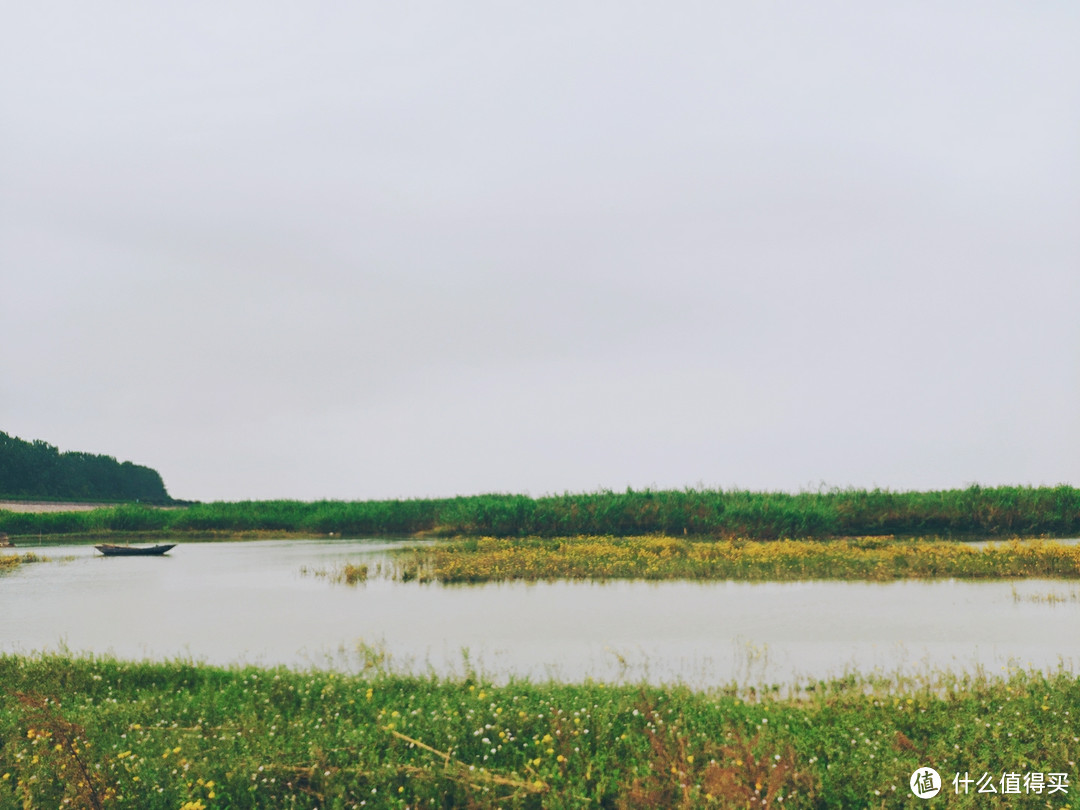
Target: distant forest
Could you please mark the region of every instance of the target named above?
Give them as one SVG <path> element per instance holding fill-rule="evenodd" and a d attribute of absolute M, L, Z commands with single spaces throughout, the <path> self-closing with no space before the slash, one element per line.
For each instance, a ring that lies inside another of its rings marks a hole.
<path fill-rule="evenodd" d="M 26 441 L 0 431 L 0 497 L 117 501 L 135 501 L 162 503 L 171 501 L 160 475 L 153 469 L 128 462 L 119 463 L 114 457 L 80 452 L 60 452 L 57 447 L 40 440 Z"/>

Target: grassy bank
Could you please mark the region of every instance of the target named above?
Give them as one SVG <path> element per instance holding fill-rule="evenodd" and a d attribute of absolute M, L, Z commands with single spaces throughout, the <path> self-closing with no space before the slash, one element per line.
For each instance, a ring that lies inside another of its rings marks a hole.
<path fill-rule="evenodd" d="M 468 538 L 401 552 L 392 573 L 396 579 L 452 583 L 520 580 L 591 579 L 663 579 L 779 581 L 815 579 L 886 580 L 909 578 L 1080 578 L 1080 546 L 1041 541 L 1004 543 L 980 548 L 946 542 L 868 538 L 845 540 L 753 542 L 749 541 L 700 541 L 652 536 L 631 538 L 596 537 L 507 539 L 503 538 Z"/>
<path fill-rule="evenodd" d="M 517 682 L 497 687 L 473 677 L 456 680 L 255 669 L 229 670 L 186 664 L 130 664 L 107 660 L 1 656 L 0 678 L 0 808 L 61 806 L 154 808 L 405 807 L 543 808 L 766 807 L 831 808 L 908 806 L 908 778 L 917 767 L 932 765 L 945 777 L 948 806 L 986 806 L 982 796 L 953 796 L 952 774 L 1042 774 L 1068 774 L 1068 793 L 1023 793 L 1003 800 L 1009 807 L 1080 806 L 1075 763 L 1080 686 L 1074 675 L 1013 672 L 1000 678 L 937 676 L 918 683 L 863 679 L 808 684 L 789 697 L 729 692 L 706 694 L 679 688 Z"/>
<path fill-rule="evenodd" d="M 0 531 L 15 535 L 128 532 L 158 533 L 272 531 L 321 534 L 366 535 L 430 534 L 510 537 L 596 535 L 627 536 L 649 534 L 766 539 L 787 537 L 818 538 L 870 535 L 942 536 L 947 537 L 1080 536 L 1080 490 L 1067 486 L 1049 488 L 1007 487 L 921 492 L 842 490 L 795 494 L 708 490 L 599 492 L 534 498 L 518 495 L 486 495 L 445 499 L 347 502 L 333 501 L 312 502 L 280 501 L 197 504 L 166 511 L 130 505 L 79 513 L 29 514 L 0 511 Z"/>

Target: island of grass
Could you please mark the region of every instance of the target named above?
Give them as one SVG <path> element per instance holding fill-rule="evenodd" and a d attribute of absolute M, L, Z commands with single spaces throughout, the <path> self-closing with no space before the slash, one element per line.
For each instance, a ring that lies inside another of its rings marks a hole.
<path fill-rule="evenodd" d="M 365 807 L 578 808 L 734 807 L 803 808 L 898 807 L 910 804 L 909 779 L 917 769 L 932 765 L 942 776 L 945 805 L 975 806 L 977 780 L 1008 786 L 1018 807 L 1077 806 L 1076 762 L 1080 685 L 1074 675 L 1013 670 L 995 676 L 930 674 L 918 679 L 854 676 L 793 686 L 785 694 L 769 688 L 731 688 L 705 692 L 680 687 L 515 681 L 498 685 L 472 674 L 457 678 L 412 677 L 375 670 L 359 675 L 279 669 L 225 669 L 186 663 L 124 663 L 109 659 L 0 655 L 0 807 L 60 807 L 168 809 Z"/>
<path fill-rule="evenodd" d="M 941 578 L 973 579 L 986 578 L 1080 578 L 1080 546 L 1044 541 L 998 543 L 976 546 L 940 541 L 868 537 L 839 540 L 709 541 L 653 536 L 649 537 L 503 538 L 464 538 L 398 552 L 387 573 L 394 579 L 454 583 L 505 581 L 642 579 L 647 580 L 712 580 L 779 581 L 830 579 L 876 581 Z"/>

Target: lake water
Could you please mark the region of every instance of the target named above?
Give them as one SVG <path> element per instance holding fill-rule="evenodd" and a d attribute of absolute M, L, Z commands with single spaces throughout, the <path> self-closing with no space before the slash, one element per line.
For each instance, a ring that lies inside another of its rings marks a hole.
<path fill-rule="evenodd" d="M 470 666 L 501 680 L 513 675 L 571 680 L 680 681 L 700 687 L 828 677 L 849 671 L 918 672 L 929 668 L 1000 671 L 1000 667 L 1075 668 L 1080 659 L 1080 583 L 1059 580 L 748 583 L 645 582 L 500 584 L 451 587 L 375 579 L 353 587 L 301 572 L 353 562 L 378 563 L 397 542 L 317 539 L 179 544 L 166 558 L 104 558 L 87 545 L 40 548 L 53 562 L 23 565 L 0 577 L 0 650 L 25 652 L 63 648 L 76 652 L 110 653 L 123 658 L 186 658 L 218 664 L 247 663 L 358 670 L 372 648 L 386 653 L 392 668 L 417 672 L 462 673 Z"/>

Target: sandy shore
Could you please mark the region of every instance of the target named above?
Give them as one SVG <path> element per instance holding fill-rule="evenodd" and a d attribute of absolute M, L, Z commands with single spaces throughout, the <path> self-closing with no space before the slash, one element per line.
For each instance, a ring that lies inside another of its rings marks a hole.
<path fill-rule="evenodd" d="M 8 500 L 0 500 L 0 509 L 15 512 L 61 512 L 86 511 L 111 506 L 111 504 L 76 503 L 30 501 Z"/>

